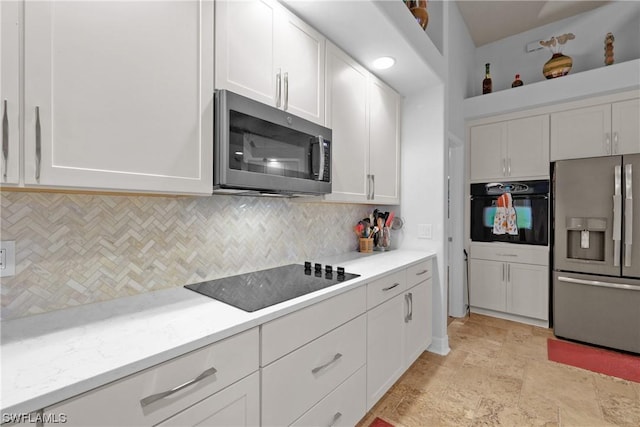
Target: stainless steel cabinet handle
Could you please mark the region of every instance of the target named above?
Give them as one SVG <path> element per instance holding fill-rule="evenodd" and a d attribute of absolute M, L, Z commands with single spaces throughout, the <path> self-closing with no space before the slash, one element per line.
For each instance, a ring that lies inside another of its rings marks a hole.
<path fill-rule="evenodd" d="M 399 287 L 399 283 L 394 283 L 393 285 L 382 289 L 384 291 L 388 291 L 397 287 L 398 285 Z"/>
<path fill-rule="evenodd" d="M 2 121 L 2 142 L 3 168 L 3 179 L 6 183 L 7 177 L 8 162 L 9 148 L 9 131 L 8 114 L 8 110 L 7 99 L 5 99 L 3 103 L 4 109 Z"/>
<path fill-rule="evenodd" d="M 559 275 L 558 280 L 562 282 L 593 286 L 611 288 L 629 290 L 636 291 L 640 291 L 640 287 L 632 285 L 617 283 L 613 283 L 596 281 L 586 280 L 568 277 L 560 276 Z"/>
<path fill-rule="evenodd" d="M 416 276 L 419 276 L 425 274 L 430 270 L 426 269 L 421 271 L 417 273 L 416 272 Z"/>
<path fill-rule="evenodd" d="M 35 178 L 38 183 L 40 179 L 41 163 L 41 128 L 40 119 L 39 106 L 36 106 L 35 109 L 36 118 L 35 129 L 35 145 L 36 165 Z"/>
<path fill-rule="evenodd" d="M 606 133 L 605 136 L 605 154 L 609 155 L 610 153 L 611 155 L 611 138 L 609 133 Z"/>
<path fill-rule="evenodd" d="M 337 412 L 334 416 L 331 422 L 328 427 L 333 427 L 341 417 L 343 415 L 339 412 Z"/>
<path fill-rule="evenodd" d="M 375 199 L 375 175 L 372 174 L 371 176 L 372 182 L 372 194 L 371 198 L 372 200 Z"/>
<path fill-rule="evenodd" d="M 507 172 L 508 176 L 511 176 L 511 158 L 508 158 L 508 167 Z"/>
<path fill-rule="evenodd" d="M 622 209 L 621 180 L 621 166 L 617 165 L 614 169 L 614 185 L 613 208 L 614 212 L 613 225 L 613 234 L 612 238 L 614 242 L 614 253 L 613 266 L 620 266 L 621 235 Z"/>
<path fill-rule="evenodd" d="M 289 86 L 288 81 L 288 72 L 285 72 L 284 75 L 284 104 L 283 108 L 284 110 L 288 110 L 288 90 Z"/>
<path fill-rule="evenodd" d="M 414 295 L 410 292 L 409 294 L 408 292 L 409 310 L 408 317 L 408 321 L 412 321 L 413 309 L 413 304 L 412 295 Z"/>
<path fill-rule="evenodd" d="M 633 195 L 632 178 L 633 180 L 632 171 L 632 164 L 625 164 L 625 227 L 625 244 L 624 267 L 631 267 L 632 263 L 633 223 Z"/>
<path fill-rule="evenodd" d="M 367 182 L 366 187 L 367 185 L 366 192 L 367 193 L 366 196 L 367 200 L 369 200 L 371 199 L 370 194 L 370 190 L 371 186 L 370 183 L 370 179 L 371 175 L 369 174 L 366 175 Z"/>
<path fill-rule="evenodd" d="M 510 282 L 510 264 L 507 264 L 507 282 Z"/>
<path fill-rule="evenodd" d="M 409 305 L 409 296 L 410 295 L 406 294 L 404 296 L 406 307 L 406 313 L 404 318 L 404 322 L 407 323 L 409 322 L 409 314 L 410 310 Z"/>
<path fill-rule="evenodd" d="M 510 257 L 518 257 L 518 255 L 516 254 L 503 254 L 500 253 L 496 254 L 497 256 Z"/>
<path fill-rule="evenodd" d="M 280 108 L 281 104 L 281 69 L 278 69 L 278 71 L 276 75 L 276 107 Z"/>
<path fill-rule="evenodd" d="M 506 264 L 503 263 L 502 274 L 502 278 L 500 279 L 504 282 L 505 281 L 505 277 L 506 273 L 505 274 Z"/>
<path fill-rule="evenodd" d="M 196 377 L 170 390 L 163 392 L 151 395 L 140 400 L 141 407 L 144 407 L 152 403 L 165 398 L 183 389 L 195 384 L 204 379 L 215 374 L 217 371 L 213 366 L 200 374 Z"/>
<path fill-rule="evenodd" d="M 619 151 L 619 137 L 618 132 L 614 132 L 613 135 L 613 139 L 614 143 L 613 148 L 613 154 L 617 154 Z"/>
<path fill-rule="evenodd" d="M 312 374 L 315 374 L 326 368 L 337 361 L 342 357 L 342 353 L 336 353 L 332 360 L 326 363 L 311 370 Z"/>
<path fill-rule="evenodd" d="M 502 158 L 502 172 L 503 176 L 506 176 L 506 159 L 504 158 Z"/>

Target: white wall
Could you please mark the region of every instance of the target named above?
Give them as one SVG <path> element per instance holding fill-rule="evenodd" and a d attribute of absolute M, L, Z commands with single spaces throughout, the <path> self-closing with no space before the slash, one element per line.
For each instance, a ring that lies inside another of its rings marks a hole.
<path fill-rule="evenodd" d="M 403 249 L 432 250 L 437 253 L 437 273 L 434 277 L 433 308 L 433 340 L 430 350 L 439 354 L 446 354 L 449 350 L 447 334 L 447 300 L 445 274 L 447 264 L 445 246 L 445 184 L 444 84 L 413 94 L 404 100 L 402 112 L 402 172 L 401 202 L 402 216 L 405 221 L 401 246 Z M 418 238 L 418 224 L 432 224 L 432 239 L 422 239 Z"/>
<path fill-rule="evenodd" d="M 475 55 L 475 63 L 469 70 L 473 83 L 473 95 L 480 95 L 482 91 L 482 80 L 484 76 L 484 64 L 490 62 L 494 92 L 510 88 L 515 74 L 519 73 L 525 84 L 545 80 L 542 72 L 543 64 L 551 58 L 551 52 L 546 48 L 528 53 L 525 48 L 528 43 L 548 39 L 553 36 L 571 32 L 577 37 L 564 46 L 563 53 L 573 58 L 573 68 L 569 74 L 604 67 L 604 39 L 607 32 L 612 32 L 615 38 L 614 47 L 615 63 L 640 58 L 640 1 L 617 1 L 590 11 L 552 23 L 485 45 L 477 48 Z"/>
<path fill-rule="evenodd" d="M 452 156 L 447 168 L 447 174 L 450 179 L 450 202 L 452 207 L 448 224 L 448 234 L 451 238 L 449 258 L 449 315 L 457 317 L 465 316 L 466 311 L 466 281 L 463 251 L 464 245 L 464 223 L 463 212 L 465 188 L 465 155 L 464 151 L 465 125 L 463 110 L 463 100 L 471 95 L 473 90 L 473 81 L 468 72 L 473 66 L 475 47 L 457 6 L 456 2 L 447 2 L 447 19 L 445 52 L 447 56 L 447 101 L 446 118 L 449 147 Z"/>

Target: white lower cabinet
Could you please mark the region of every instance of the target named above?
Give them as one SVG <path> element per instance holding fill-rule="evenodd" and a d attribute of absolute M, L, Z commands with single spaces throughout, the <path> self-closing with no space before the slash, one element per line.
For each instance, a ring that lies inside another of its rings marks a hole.
<path fill-rule="evenodd" d="M 110 426 L 125 425 L 148 426 L 155 425 L 181 412 L 204 399 L 217 403 L 217 393 L 224 397 L 229 395 L 225 388 L 258 370 L 259 340 L 257 327 L 249 330 L 117 381 L 63 402 L 55 406 L 45 409 L 48 414 L 66 414 L 68 426 Z M 224 414 L 217 415 L 225 405 L 220 401 L 221 407 L 211 404 L 207 413 L 215 419 L 224 420 L 242 410 L 239 406 Z M 185 422 L 199 417 L 202 412 L 195 408 L 192 413 L 195 418 L 184 418 Z M 251 392 L 244 390 L 239 395 L 258 394 L 260 389 L 257 388 Z"/>
<path fill-rule="evenodd" d="M 520 320 L 544 326 L 549 318 L 549 273 L 547 248 L 508 248 L 500 246 L 494 246 L 472 245 L 469 263 L 470 287 L 470 303 L 472 311 L 487 314 L 504 315 L 513 320 Z"/>
<path fill-rule="evenodd" d="M 188 426 L 219 427 L 249 427 L 259 425 L 259 373 L 255 372 L 248 377 L 207 398 L 165 421 L 159 424 L 158 427 L 183 427 Z"/>
<path fill-rule="evenodd" d="M 394 297 L 367 313 L 367 411 L 372 407 L 404 372 L 404 361 L 402 349 L 405 341 L 403 320 L 406 312 L 405 298 L 403 294 Z"/>
<path fill-rule="evenodd" d="M 357 318 L 320 337 L 299 349 L 276 361 L 262 369 L 262 426 L 280 426 L 289 425 L 333 390 L 347 378 L 364 365 L 366 361 L 366 316 L 362 315 Z"/>
<path fill-rule="evenodd" d="M 431 261 L 427 261 L 402 271 L 406 278 L 402 281 L 410 288 L 389 299 L 367 312 L 367 411 L 375 404 L 430 344 L 432 336 L 432 296 Z M 380 280 L 368 284 L 369 287 L 378 288 Z"/>

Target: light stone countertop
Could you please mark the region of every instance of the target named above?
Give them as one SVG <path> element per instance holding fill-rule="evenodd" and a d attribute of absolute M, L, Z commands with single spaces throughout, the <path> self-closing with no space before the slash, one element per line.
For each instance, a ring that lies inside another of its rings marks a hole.
<path fill-rule="evenodd" d="M 249 329 L 302 308 L 368 283 L 373 278 L 387 274 L 435 256 L 435 252 L 394 250 L 367 256 L 355 252 L 317 260 L 323 263 L 344 266 L 347 272 L 360 274 L 360 277 L 251 313 L 244 311 L 181 287 L 147 293 L 100 303 L 95 303 L 18 319 L 0 322 L 1 332 L 0 360 L 1 370 L 0 406 L 2 414 L 16 414 L 36 411 L 77 395 Z"/>

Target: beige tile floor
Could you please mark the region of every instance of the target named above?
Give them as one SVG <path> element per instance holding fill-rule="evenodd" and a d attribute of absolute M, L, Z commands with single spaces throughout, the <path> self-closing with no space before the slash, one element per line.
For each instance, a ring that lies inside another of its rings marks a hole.
<path fill-rule="evenodd" d="M 397 427 L 440 426 L 612 426 L 640 426 L 640 384 L 552 362 L 547 360 L 546 340 L 554 334 L 549 330 L 472 313 L 471 317 L 453 320 L 448 327 L 451 351 L 446 357 L 425 352 L 359 423 L 357 427 L 367 427 L 377 416 Z"/>

